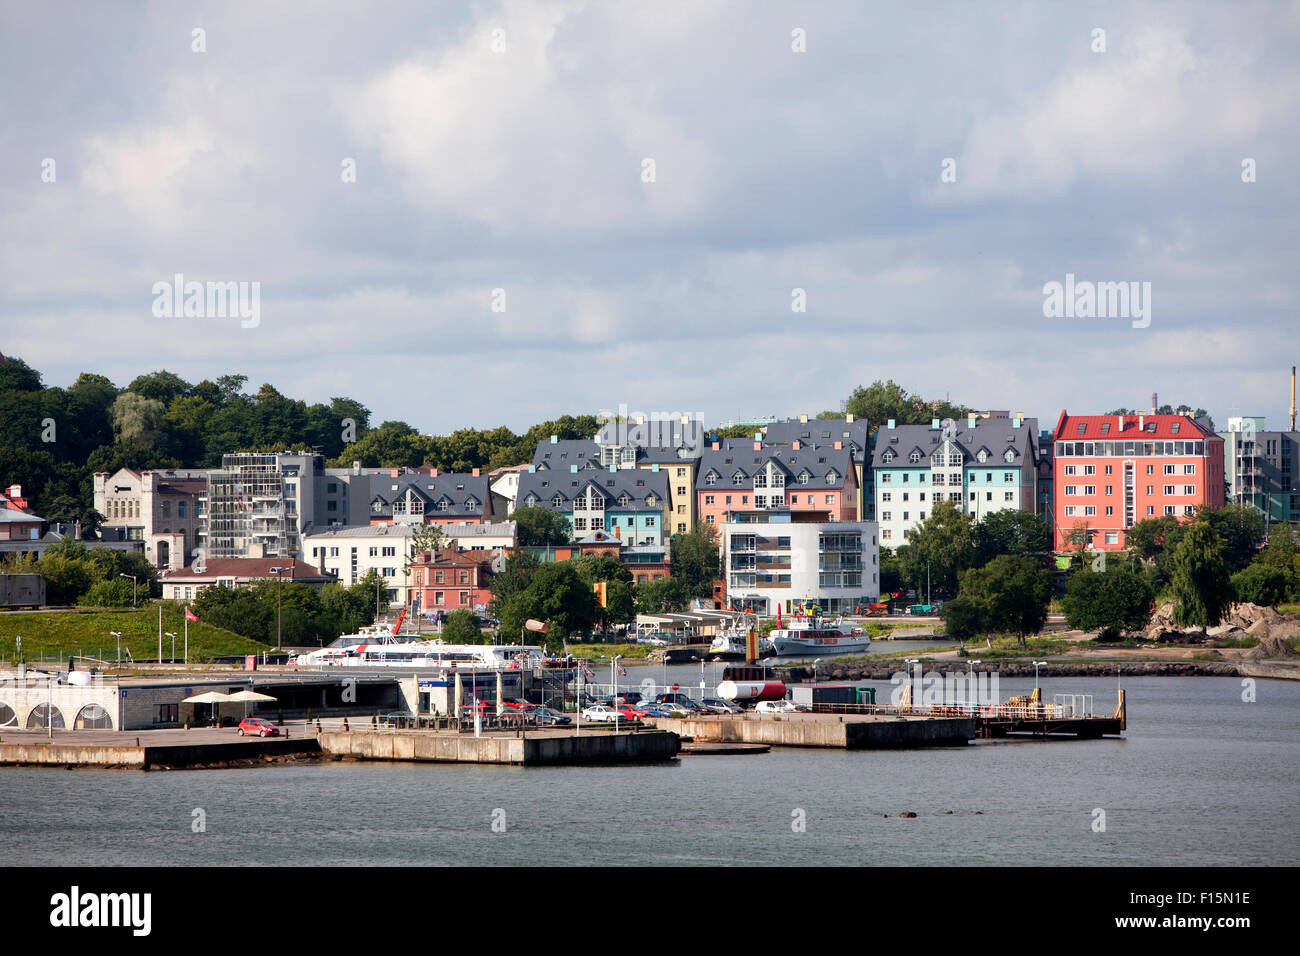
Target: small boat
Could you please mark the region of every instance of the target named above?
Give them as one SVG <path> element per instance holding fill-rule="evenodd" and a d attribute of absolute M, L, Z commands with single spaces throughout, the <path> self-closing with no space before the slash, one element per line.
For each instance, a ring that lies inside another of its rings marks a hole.
<path fill-rule="evenodd" d="M 872 643 L 869 636 L 862 626 L 843 622 L 842 617 L 832 622 L 820 617 L 798 617 L 790 620 L 785 627 L 773 630 L 770 636 L 775 653 L 779 656 L 817 655 L 826 653 L 843 654 L 861 653 L 866 651 Z"/>

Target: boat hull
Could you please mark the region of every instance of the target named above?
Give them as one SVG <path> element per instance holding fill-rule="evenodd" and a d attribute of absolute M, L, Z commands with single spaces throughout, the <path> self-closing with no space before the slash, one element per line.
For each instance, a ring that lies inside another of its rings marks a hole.
<path fill-rule="evenodd" d="M 865 653 L 871 645 L 870 638 L 844 637 L 815 638 L 777 637 L 773 638 L 774 652 L 779 656 L 808 656 L 827 653 L 844 654 Z"/>

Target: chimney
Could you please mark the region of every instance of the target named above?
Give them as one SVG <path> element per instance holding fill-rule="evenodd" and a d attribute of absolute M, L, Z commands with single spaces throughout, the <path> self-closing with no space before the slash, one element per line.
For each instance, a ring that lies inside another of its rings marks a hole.
<path fill-rule="evenodd" d="M 968 414 L 967 420 L 968 424 L 968 429 L 976 429 L 977 416 L 973 414 Z"/>
<path fill-rule="evenodd" d="M 847 413 L 845 419 L 847 423 L 853 423 L 856 417 L 851 413 Z"/>
<path fill-rule="evenodd" d="M 1117 431 L 1122 433 L 1124 429 L 1124 416 L 1120 414 L 1117 418 Z"/>
<path fill-rule="evenodd" d="M 711 444 L 711 448 L 716 451 L 720 449 L 720 441 L 713 441 Z"/>
<path fill-rule="evenodd" d="M 761 449 L 761 442 L 756 440 L 753 444 L 753 450 L 757 451 Z"/>
<path fill-rule="evenodd" d="M 940 419 L 936 418 L 933 418 L 930 426 L 932 430 L 938 430 L 941 426 Z"/>
<path fill-rule="evenodd" d="M 835 451 L 842 450 L 842 441 L 836 440 L 833 446 Z"/>
<path fill-rule="evenodd" d="M 435 478 L 439 476 L 439 469 L 435 467 L 430 470 L 430 477 L 435 477 Z"/>
<path fill-rule="evenodd" d="M 396 468 L 392 468 L 390 471 L 390 476 L 394 478 L 399 477 L 400 473 L 400 469 Z"/>
<path fill-rule="evenodd" d="M 800 440 L 796 439 L 792 441 L 792 450 L 798 451 L 801 447 Z"/>
<path fill-rule="evenodd" d="M 1145 416 L 1139 414 L 1139 431 L 1144 430 L 1144 424 Z"/>
<path fill-rule="evenodd" d="M 809 419 L 807 414 L 800 414 L 799 419 L 800 423 L 807 423 Z"/>
<path fill-rule="evenodd" d="M 888 430 L 894 430 L 896 427 L 896 419 L 888 419 L 887 422 L 887 426 L 886 426 Z"/>
<path fill-rule="evenodd" d="M 558 436 L 554 434 L 550 436 L 550 444 L 558 444 Z"/>
<path fill-rule="evenodd" d="M 474 467 L 471 471 L 471 475 L 476 477 L 480 476 L 480 468 Z"/>
<path fill-rule="evenodd" d="M 361 475 L 361 462 L 358 460 L 354 460 L 352 463 L 352 471 L 353 475 Z"/>

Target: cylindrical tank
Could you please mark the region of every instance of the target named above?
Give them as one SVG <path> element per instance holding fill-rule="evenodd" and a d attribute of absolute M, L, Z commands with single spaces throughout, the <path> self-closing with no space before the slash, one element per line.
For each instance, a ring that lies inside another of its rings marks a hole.
<path fill-rule="evenodd" d="M 783 700 L 786 695 L 786 685 L 780 681 L 728 681 L 721 682 L 718 686 L 717 691 L 720 697 L 734 701 L 744 701 Z"/>

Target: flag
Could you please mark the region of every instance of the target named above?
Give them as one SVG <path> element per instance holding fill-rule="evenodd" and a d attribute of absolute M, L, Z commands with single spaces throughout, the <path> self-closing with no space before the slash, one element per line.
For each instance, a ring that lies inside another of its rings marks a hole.
<path fill-rule="evenodd" d="M 189 607 L 185 607 L 185 620 L 192 622 L 199 622 L 200 619 L 191 611 Z"/>

